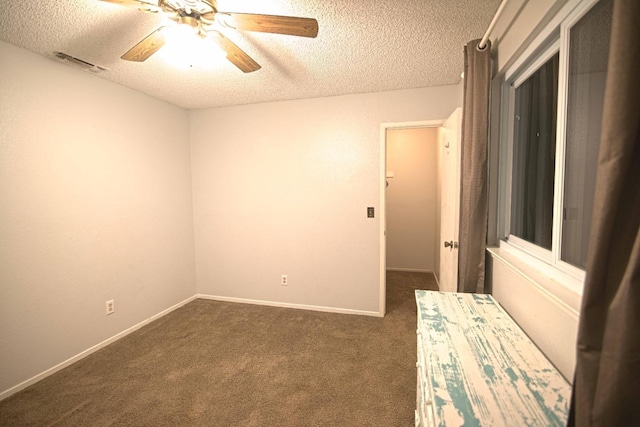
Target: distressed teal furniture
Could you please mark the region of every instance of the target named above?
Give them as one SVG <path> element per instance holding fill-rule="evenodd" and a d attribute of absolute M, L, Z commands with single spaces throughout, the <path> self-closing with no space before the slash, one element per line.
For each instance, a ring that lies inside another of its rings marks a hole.
<path fill-rule="evenodd" d="M 565 426 L 572 387 L 567 382 L 495 300 L 489 295 L 449 293 L 417 290 L 416 297 L 418 312 L 417 349 L 417 395 L 416 426 L 504 426 L 508 427 L 541 426 Z"/>

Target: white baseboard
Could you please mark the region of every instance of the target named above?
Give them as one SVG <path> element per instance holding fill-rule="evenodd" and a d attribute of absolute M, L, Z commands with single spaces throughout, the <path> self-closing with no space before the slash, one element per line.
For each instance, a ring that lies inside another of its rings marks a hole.
<path fill-rule="evenodd" d="M 325 312 L 376 317 L 384 317 L 381 313 L 377 312 L 356 310 L 339 308 L 307 305 L 248 299 L 197 294 L 173 306 L 168 308 L 117 334 L 50 368 L 45 371 L 14 386 L 4 391 L 0 392 L 0 401 L 24 389 L 78 361 L 124 337 L 152 322 L 198 298 L 218 301 L 240 303 L 307 310 Z"/>
<path fill-rule="evenodd" d="M 297 309 L 325 312 L 342 314 L 359 315 L 375 317 L 383 317 L 382 313 L 371 311 L 365 311 L 349 309 L 321 306 L 317 306 L 298 304 L 279 302 L 249 299 L 200 294 L 198 294 L 197 298 L 226 302 L 240 303 L 258 305 L 270 306 L 275 307 Z"/>
<path fill-rule="evenodd" d="M 55 373 L 72 364 L 82 359 L 116 341 L 175 310 L 196 299 L 198 295 L 195 295 L 157 314 L 152 316 L 98 344 L 95 345 L 47 370 L 4 391 L 0 392 L 0 401 Z"/>
<path fill-rule="evenodd" d="M 432 270 L 419 269 L 407 268 L 401 268 L 387 267 L 386 270 L 389 271 L 406 272 L 425 273 L 430 273 L 434 274 Z"/>

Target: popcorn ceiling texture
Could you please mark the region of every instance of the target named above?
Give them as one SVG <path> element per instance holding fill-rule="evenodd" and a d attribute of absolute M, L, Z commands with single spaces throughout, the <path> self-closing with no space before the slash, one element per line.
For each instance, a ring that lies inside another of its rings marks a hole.
<path fill-rule="evenodd" d="M 219 11 L 259 13 L 317 18 L 320 34 L 314 39 L 259 33 L 242 32 L 226 29 L 221 31 L 262 66 L 257 72 L 244 74 L 222 57 L 212 68 L 179 69 L 167 63 L 157 54 L 141 64 L 120 60 L 122 54 L 163 23 L 161 16 L 97 0 L 41 0 L 37 2 L 18 0 L 1 0 L 0 5 L 0 40 L 48 56 L 57 50 L 108 69 L 98 76 L 184 108 L 193 109 L 273 101 L 457 84 L 463 69 L 463 46 L 470 40 L 482 37 L 501 0 L 409 0 L 401 2 L 388 0 L 218 0 Z"/>

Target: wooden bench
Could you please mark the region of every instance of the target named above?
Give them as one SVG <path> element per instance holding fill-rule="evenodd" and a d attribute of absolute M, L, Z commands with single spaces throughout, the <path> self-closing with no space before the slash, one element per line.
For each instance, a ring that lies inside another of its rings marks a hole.
<path fill-rule="evenodd" d="M 416 297 L 418 312 L 417 347 L 418 354 L 416 426 L 501 426 L 512 427 L 535 426 L 565 426 L 568 414 L 571 386 L 496 301 L 489 295 L 450 293 L 417 290 Z"/>

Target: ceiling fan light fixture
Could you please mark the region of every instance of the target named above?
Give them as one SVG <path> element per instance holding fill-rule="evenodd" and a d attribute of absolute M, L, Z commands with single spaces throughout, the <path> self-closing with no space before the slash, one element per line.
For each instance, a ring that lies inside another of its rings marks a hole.
<path fill-rule="evenodd" d="M 167 43 L 176 44 L 187 45 L 199 39 L 200 37 L 196 27 L 195 29 L 188 25 L 179 24 L 177 25 L 167 26 L 163 31 Z"/>
<path fill-rule="evenodd" d="M 200 34 L 198 29 L 184 24 L 179 24 L 164 28 L 164 32 L 166 41 L 165 45 L 158 53 L 165 61 L 179 68 L 186 69 L 197 67 L 200 68 L 209 68 L 225 58 L 225 53 L 208 37 L 204 37 Z"/>
<path fill-rule="evenodd" d="M 318 24 L 315 19 L 309 18 L 274 15 L 222 12 L 218 11 L 216 0 L 155 0 L 155 4 L 166 18 L 178 23 L 175 28 L 186 27 L 201 40 L 213 41 L 224 53 L 225 58 L 241 71 L 247 74 L 258 70 L 262 67 L 255 60 L 221 32 L 221 28 L 215 28 L 214 24 L 236 30 L 278 34 L 284 35 L 315 38 L 318 33 Z M 126 61 L 143 62 L 160 50 L 167 42 L 163 30 L 174 26 L 168 25 L 158 28 L 126 52 L 121 58 Z M 104 0 L 102 1 L 136 7 L 148 6 L 147 0 Z M 171 56 L 183 56 L 189 44 L 181 42 L 181 47 L 175 48 Z M 205 58 L 212 57 L 211 53 L 204 53 Z M 178 38 L 174 34 L 170 39 Z M 193 63 L 188 66 L 193 68 Z"/>

